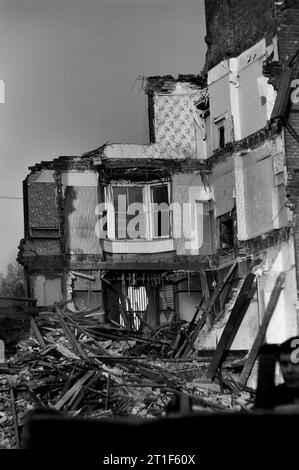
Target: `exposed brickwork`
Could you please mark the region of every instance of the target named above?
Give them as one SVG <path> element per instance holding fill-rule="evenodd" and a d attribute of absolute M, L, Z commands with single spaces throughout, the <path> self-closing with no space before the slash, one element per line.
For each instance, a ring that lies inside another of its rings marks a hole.
<path fill-rule="evenodd" d="M 267 42 L 270 42 L 276 31 L 276 13 L 275 0 L 205 0 L 207 33 L 206 40 L 208 48 L 206 58 L 205 71 L 209 70 L 226 58 L 237 56 L 263 38 L 266 37 Z"/>
<path fill-rule="evenodd" d="M 286 128 L 285 135 L 285 140 L 287 161 L 288 179 L 287 192 L 291 203 L 294 204 L 294 236 L 296 260 L 297 285 L 299 290 L 299 143 L 290 133 Z M 297 112 L 291 111 L 289 118 L 289 122 L 299 135 L 299 113 Z"/>
<path fill-rule="evenodd" d="M 277 21 L 279 24 L 278 29 L 278 33 L 279 43 L 278 41 L 279 58 L 285 63 L 290 61 L 299 48 L 299 1 L 297 0 L 293 2 L 292 8 L 288 8 L 282 11 L 277 17 Z"/>

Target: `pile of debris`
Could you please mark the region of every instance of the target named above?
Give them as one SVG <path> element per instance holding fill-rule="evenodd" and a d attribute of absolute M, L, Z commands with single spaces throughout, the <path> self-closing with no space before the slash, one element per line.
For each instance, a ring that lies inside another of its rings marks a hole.
<path fill-rule="evenodd" d="M 124 416 L 150 418 L 165 416 L 166 411 L 174 396 L 181 393 L 190 399 L 194 411 L 208 412 L 230 410 L 235 410 L 249 412 L 253 405 L 254 391 L 238 384 L 236 379 L 229 369 L 223 369 L 221 376 L 214 382 L 205 378 L 208 362 L 203 358 L 180 359 L 172 357 L 176 339 L 182 326 L 182 322 L 174 323 L 150 330 L 136 331 L 127 329 L 115 323 L 105 324 L 100 322 L 96 311 L 72 312 L 65 307 L 56 305 L 31 318 L 31 336 L 27 339 L 19 342 L 16 353 L 7 358 L 7 362 L 0 367 L 0 421 L 1 425 L 0 448 L 9 448 L 18 447 L 22 438 L 22 426 L 27 412 L 34 407 L 48 407 L 65 412 L 72 416 L 79 416 L 98 418 L 110 418 Z"/>

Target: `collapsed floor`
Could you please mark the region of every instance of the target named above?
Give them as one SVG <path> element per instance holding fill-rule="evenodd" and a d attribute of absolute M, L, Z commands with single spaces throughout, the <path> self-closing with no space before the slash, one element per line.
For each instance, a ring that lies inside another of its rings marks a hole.
<path fill-rule="evenodd" d="M 22 431 L 27 412 L 34 407 L 50 407 L 73 416 L 104 418 L 124 417 L 153 419 L 165 416 L 170 412 L 174 397 L 179 393 L 189 398 L 192 411 L 209 412 L 232 410 L 250 412 L 254 402 L 254 390 L 238 383 L 239 372 L 243 365 L 245 358 L 227 357 L 214 381 L 207 379 L 207 371 L 212 356 L 195 354 L 187 359 L 172 357 L 185 322 L 179 322 L 140 332 L 130 330 L 115 324 L 104 324 L 99 322 L 98 312 L 82 310 L 76 313 L 69 311 L 66 306 L 56 305 L 32 317 L 30 335 L 16 344 L 16 351 L 7 357 L 6 362 L 0 366 L 0 448 L 18 448 L 22 443 Z"/>

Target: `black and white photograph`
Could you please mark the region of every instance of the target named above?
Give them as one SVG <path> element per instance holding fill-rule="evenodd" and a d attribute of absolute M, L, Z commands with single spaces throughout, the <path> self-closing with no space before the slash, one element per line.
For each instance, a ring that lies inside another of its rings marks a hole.
<path fill-rule="evenodd" d="M 262 464 L 295 465 L 299 418 L 299 0 L 0 0 L 0 460 L 4 462 L 71 467 L 76 463 L 92 467 L 135 468 L 150 465 L 196 467 L 204 470 L 214 464 L 230 468 Z"/>

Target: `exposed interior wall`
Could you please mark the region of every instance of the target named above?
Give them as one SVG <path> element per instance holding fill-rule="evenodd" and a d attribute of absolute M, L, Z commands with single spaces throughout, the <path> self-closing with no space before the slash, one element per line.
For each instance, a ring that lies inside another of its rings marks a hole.
<path fill-rule="evenodd" d="M 210 105 L 211 144 L 211 148 L 213 152 L 220 149 L 220 144 L 219 127 L 224 125 L 225 131 L 225 143 L 232 142 L 232 124 L 231 111 L 230 86 L 229 61 L 225 60 L 208 73 L 208 82 Z"/>
<path fill-rule="evenodd" d="M 248 240 L 275 229 L 283 227 L 288 225 L 287 208 L 284 207 L 286 202 L 284 185 L 285 181 L 285 167 L 281 137 L 267 142 L 257 149 L 235 156 L 236 197 L 237 204 L 238 236 L 239 240 Z M 278 163 L 281 156 L 281 164 Z"/>
<path fill-rule="evenodd" d="M 216 349 L 232 309 L 239 290 L 241 286 L 242 281 L 239 281 L 237 290 L 232 293 L 231 298 L 225 305 L 223 313 L 220 318 L 211 328 L 206 325 L 199 335 L 195 343 L 196 349 L 204 349 L 202 350 Z M 230 350 L 243 350 L 250 349 L 253 343 L 253 341 L 258 331 L 259 325 L 257 295 L 255 295 L 249 307 L 231 347 Z"/>
<path fill-rule="evenodd" d="M 231 158 L 214 166 L 212 174 L 211 182 L 213 187 L 214 194 L 215 212 L 215 218 L 225 214 L 229 212 L 234 208 L 235 204 L 235 185 L 234 166 L 234 162 L 232 158 Z"/>
<path fill-rule="evenodd" d="M 284 287 L 279 298 L 277 305 L 267 331 L 266 337 L 267 343 L 279 343 L 294 335 L 298 335 L 298 321 L 296 307 L 297 303 L 296 280 L 294 252 L 294 245 L 291 237 L 287 242 L 283 243 L 280 247 L 274 247 L 266 251 L 268 255 L 264 263 L 264 269 L 259 278 L 260 296 L 260 315 L 262 320 L 263 313 L 267 304 L 277 277 L 280 272 L 286 272 L 286 277 Z"/>
<path fill-rule="evenodd" d="M 98 173 L 95 171 L 82 171 L 72 170 L 74 171 L 61 172 L 61 182 L 64 189 L 68 186 L 74 186 L 93 187 L 98 186 Z"/>
<path fill-rule="evenodd" d="M 52 305 L 56 302 L 62 301 L 62 281 L 60 277 L 52 278 L 48 278 L 43 275 L 36 275 L 38 276 L 31 277 L 31 281 L 32 285 L 33 295 L 37 300 L 37 306 L 47 306 Z"/>
<path fill-rule="evenodd" d="M 241 132 L 240 139 L 244 138 L 264 127 L 267 123 L 266 100 L 259 96 L 258 83 L 257 78 L 262 75 L 262 61 L 260 60 L 252 63 L 239 72 L 240 104 L 240 114 Z"/>
<path fill-rule="evenodd" d="M 185 280 L 177 284 L 176 289 L 176 299 L 177 309 L 179 313 L 179 318 L 186 321 L 190 322 L 195 314 L 197 306 L 201 305 L 202 299 L 202 295 L 200 282 L 197 277 L 192 276 L 189 280 Z"/>
<path fill-rule="evenodd" d="M 89 271 L 79 271 L 84 275 L 94 276 L 96 280 L 91 280 L 79 277 L 71 273 L 72 277 L 72 297 L 74 306 L 77 310 L 84 309 L 91 309 L 96 308 L 100 310 L 104 310 L 103 302 L 102 287 L 102 282 L 99 276 L 99 271 L 87 270 Z M 104 320 L 104 316 L 99 318 L 100 320 Z"/>
<path fill-rule="evenodd" d="M 172 197 L 173 203 L 178 205 L 178 211 L 173 213 L 173 232 L 175 235 L 175 242 L 177 254 L 182 255 L 192 254 L 196 255 L 201 254 L 212 254 L 213 251 L 211 229 L 209 222 L 209 212 L 210 206 L 209 201 L 211 201 L 213 196 L 212 191 L 209 187 L 204 186 L 201 176 L 197 174 L 179 174 L 173 176 Z"/>
<path fill-rule="evenodd" d="M 263 65 L 265 58 L 273 53 L 277 54 L 276 43 L 271 44 L 267 47 L 264 39 L 259 42 L 235 58 L 224 60 L 209 71 L 208 76 L 211 118 L 212 146 L 213 151 L 220 149 L 219 130 L 220 125 L 225 127 L 225 143 L 243 139 L 265 127 L 273 109 L 276 93 L 272 85 L 269 84 L 267 78 L 263 76 Z"/>
<path fill-rule="evenodd" d="M 167 92 L 164 90 L 160 92 L 156 91 L 154 95 L 154 117 L 155 141 L 163 147 L 172 148 L 186 158 L 205 158 L 205 149 L 203 124 L 201 121 L 200 115 L 196 107 L 196 102 L 202 99 L 202 92 L 197 85 L 193 85 L 185 82 L 172 83 Z"/>
<path fill-rule="evenodd" d="M 298 334 L 298 324 L 296 282 L 294 255 L 294 247 L 291 237 L 288 241 L 276 246 L 269 248 L 260 254 L 261 262 L 254 270 L 256 274 L 257 284 L 257 289 L 236 336 L 231 346 L 231 350 L 242 350 L 251 349 L 256 336 L 263 319 L 264 314 L 277 277 L 280 272 L 286 272 L 286 279 L 276 307 L 266 333 L 266 339 L 267 343 L 280 343 L 290 337 Z M 206 326 L 199 336 L 194 346 L 199 349 L 215 349 L 217 346 L 242 283 L 240 279 L 238 287 L 233 293 L 230 299 L 225 306 L 225 314 L 213 326 L 210 331 Z"/>
<path fill-rule="evenodd" d="M 102 250 L 101 243 L 95 232 L 96 225 L 98 218 L 96 214 L 96 209 L 101 200 L 101 192 L 98 183 L 98 176 L 97 172 L 88 171 L 90 172 L 70 172 L 62 173 L 61 177 L 63 186 L 64 199 L 65 235 L 66 253 L 78 254 L 82 253 L 89 254 L 101 254 Z"/>
<path fill-rule="evenodd" d="M 274 53 L 275 57 L 274 60 L 277 60 L 277 49 L 275 40 L 266 48 L 266 41 L 263 39 L 241 54 L 235 59 L 231 59 L 230 62 L 234 69 L 235 80 L 238 93 L 238 98 L 239 110 L 236 109 L 234 115 L 234 121 L 240 128 L 240 134 L 235 136 L 239 141 L 265 127 L 271 115 L 275 99 L 277 94 L 272 85 L 269 84 L 267 78 L 263 76 L 263 66 L 265 59 Z"/>

